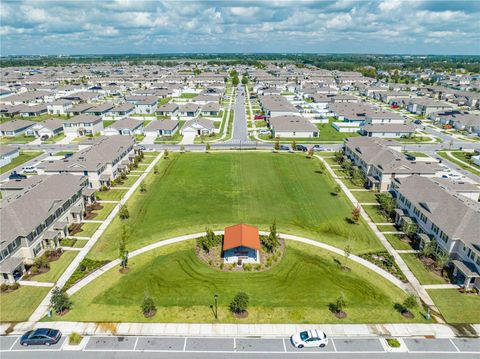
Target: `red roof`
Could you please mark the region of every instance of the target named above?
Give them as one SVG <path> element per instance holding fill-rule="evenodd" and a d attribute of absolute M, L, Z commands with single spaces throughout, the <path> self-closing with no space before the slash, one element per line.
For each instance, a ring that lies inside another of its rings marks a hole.
<path fill-rule="evenodd" d="M 244 224 L 239 224 L 224 228 L 225 229 L 224 235 L 223 250 L 226 250 L 242 246 L 259 250 L 260 246 L 259 233 L 258 228 Z"/>

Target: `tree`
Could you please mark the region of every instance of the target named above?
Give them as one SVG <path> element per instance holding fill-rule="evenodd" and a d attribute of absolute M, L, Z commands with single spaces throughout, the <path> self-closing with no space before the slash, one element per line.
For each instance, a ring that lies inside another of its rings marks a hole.
<path fill-rule="evenodd" d="M 67 310 L 69 310 L 71 306 L 71 302 L 67 293 L 59 288 L 60 287 L 55 287 L 52 292 L 51 298 L 50 300 L 50 304 L 57 314 L 60 314 Z"/>
<path fill-rule="evenodd" d="M 262 245 L 266 248 L 264 249 L 272 254 L 275 250 L 280 244 L 276 227 L 276 222 L 275 219 L 270 227 L 270 232 L 268 236 L 266 237 L 262 237 Z"/>
<path fill-rule="evenodd" d="M 125 220 L 129 218 L 129 212 L 127 207 L 125 203 L 124 205 L 121 206 L 119 213 L 120 219 Z"/>
<path fill-rule="evenodd" d="M 147 191 L 147 189 L 146 185 L 144 181 L 143 180 L 140 184 L 140 192 L 142 192 L 142 193 Z"/>
<path fill-rule="evenodd" d="M 229 307 L 231 312 L 238 314 L 246 312 L 249 302 L 249 296 L 244 292 L 238 292 L 233 299 Z"/>
<path fill-rule="evenodd" d="M 404 310 L 410 311 L 418 306 L 418 302 L 416 296 L 412 294 L 411 294 L 404 300 L 403 305 Z"/>
<path fill-rule="evenodd" d="M 345 298 L 343 292 L 336 300 L 334 305 L 335 307 L 335 311 L 338 313 L 344 312 L 343 311 L 346 306 L 346 303 Z"/>
<path fill-rule="evenodd" d="M 163 155 L 164 159 L 167 159 L 169 156 L 169 152 L 166 148 L 164 151 L 164 157 Z"/>
<path fill-rule="evenodd" d="M 157 165 L 155 165 L 154 168 L 154 173 L 156 176 L 159 172 L 159 169 Z"/>
<path fill-rule="evenodd" d="M 310 147 L 307 153 L 307 156 L 308 158 L 312 158 L 314 155 L 314 151 L 313 147 Z"/>
<path fill-rule="evenodd" d="M 361 210 L 359 205 L 357 205 L 357 207 L 352 210 L 352 220 L 356 223 L 358 223 L 360 216 Z"/>
<path fill-rule="evenodd" d="M 238 86 L 239 82 L 239 80 L 238 76 L 233 76 L 232 79 L 232 85 L 234 86 Z"/>
<path fill-rule="evenodd" d="M 376 197 L 378 201 L 380 204 L 380 206 L 384 213 L 391 217 L 396 207 L 395 201 L 392 196 L 388 193 L 380 193 L 382 194 L 377 194 Z"/>
<path fill-rule="evenodd" d="M 338 196 L 338 193 L 339 195 L 341 191 L 341 187 L 338 185 L 337 184 L 334 188 L 334 194 Z"/>
<path fill-rule="evenodd" d="M 241 81 L 242 84 L 244 85 L 248 84 L 249 81 L 247 76 L 243 75 Z"/>
<path fill-rule="evenodd" d="M 211 146 L 210 143 L 207 142 L 206 145 L 206 150 L 207 152 L 210 151 Z"/>
<path fill-rule="evenodd" d="M 435 253 L 435 247 L 431 242 L 429 243 L 425 243 L 422 248 L 421 251 L 421 255 L 425 257 L 430 257 L 434 255 Z"/>
<path fill-rule="evenodd" d="M 128 239 L 128 231 L 125 225 L 123 225 L 122 228 L 122 233 L 121 237 L 119 241 L 119 258 L 121 262 L 120 264 L 122 268 L 123 269 L 127 268 L 128 262 L 128 252 L 126 249 L 126 242 Z"/>
<path fill-rule="evenodd" d="M 296 151 L 296 147 L 297 145 L 295 139 L 294 141 L 293 139 L 292 144 L 291 146 L 293 151 Z"/>
<path fill-rule="evenodd" d="M 444 268 L 450 264 L 451 260 L 450 256 L 446 252 L 442 251 L 440 251 L 436 253 L 435 258 L 435 262 L 437 267 L 440 268 L 441 272 L 442 277 L 443 276 L 444 270 Z"/>
<path fill-rule="evenodd" d="M 278 139 L 275 141 L 274 148 L 276 151 L 280 150 L 280 142 Z"/>
<path fill-rule="evenodd" d="M 339 163 L 340 164 L 342 163 L 344 159 L 344 155 L 342 150 L 341 150 L 334 152 L 334 158 L 335 162 Z"/>
<path fill-rule="evenodd" d="M 141 310 L 145 317 L 151 317 L 155 314 L 156 310 L 156 307 L 154 302 L 152 298 L 149 296 L 145 294 L 141 305 Z"/>
<path fill-rule="evenodd" d="M 403 231 L 405 235 L 411 239 L 415 239 L 414 238 L 418 230 L 418 226 L 415 223 L 407 221 L 403 221 L 402 228 L 402 233 Z"/>
<path fill-rule="evenodd" d="M 324 163 L 325 162 L 321 161 L 319 163 L 319 172 L 323 174 L 324 173 L 325 173 L 326 168 Z"/>
<path fill-rule="evenodd" d="M 345 264 L 346 266 L 349 257 L 351 253 L 351 249 L 352 250 L 350 245 L 346 245 L 344 249 Z"/>

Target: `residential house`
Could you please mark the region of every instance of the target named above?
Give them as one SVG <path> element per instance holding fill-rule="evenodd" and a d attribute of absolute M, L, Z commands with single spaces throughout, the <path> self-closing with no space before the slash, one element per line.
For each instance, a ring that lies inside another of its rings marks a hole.
<path fill-rule="evenodd" d="M 215 125 L 213 121 L 205 118 L 196 118 L 186 122 L 180 131 L 181 134 L 190 133 L 194 133 L 198 135 L 211 135 L 217 131 Z"/>
<path fill-rule="evenodd" d="M 175 115 L 179 109 L 179 105 L 173 102 L 169 102 L 157 108 L 156 115 L 158 116 L 171 117 L 175 116 Z"/>
<path fill-rule="evenodd" d="M 129 116 L 134 113 L 135 110 L 135 106 L 130 103 L 126 102 L 116 106 L 112 109 L 110 111 L 108 114 L 109 116 L 113 117 L 113 119 L 117 120 L 125 118 Z"/>
<path fill-rule="evenodd" d="M 40 103 L 42 104 L 28 105 L 19 105 L 18 109 L 18 113 L 23 117 L 33 117 L 40 116 L 47 113 L 47 106 L 48 105 Z"/>
<path fill-rule="evenodd" d="M 53 102 L 47 104 L 47 110 L 49 114 L 66 115 L 67 115 L 69 111 L 73 106 L 73 101 L 64 99 L 60 99 Z"/>
<path fill-rule="evenodd" d="M 103 122 L 101 117 L 99 116 L 85 114 L 81 114 L 63 122 L 63 128 L 66 135 L 85 136 L 90 136 L 99 133 L 103 130 Z"/>
<path fill-rule="evenodd" d="M 201 107 L 197 104 L 192 103 L 188 103 L 179 107 L 179 108 L 177 112 L 177 117 L 180 119 L 189 119 L 197 117 L 199 115 Z"/>
<path fill-rule="evenodd" d="M 67 114 L 70 116 L 77 116 L 84 113 L 88 110 L 94 107 L 95 105 L 96 104 L 88 103 L 82 103 L 78 104 L 69 108 Z"/>
<path fill-rule="evenodd" d="M 269 118 L 268 122 L 270 128 L 272 132 L 273 137 L 286 138 L 311 138 L 319 136 L 320 130 L 307 119 L 299 116 L 291 116 L 286 115 L 282 116 L 278 116 Z"/>
<path fill-rule="evenodd" d="M 284 96 L 278 95 L 268 95 L 259 97 L 259 101 L 262 111 L 267 117 L 288 116 L 297 116 L 299 113 L 298 109 L 289 102 Z"/>
<path fill-rule="evenodd" d="M 172 136 L 178 131 L 179 127 L 179 121 L 173 120 L 156 120 L 158 121 L 153 121 L 148 124 L 144 129 L 144 134 L 147 136 L 157 137 L 160 136 Z"/>
<path fill-rule="evenodd" d="M 448 111 L 453 109 L 453 106 L 449 103 L 426 98 L 414 98 L 409 100 L 407 107 L 408 111 L 415 114 L 424 116 L 426 117 L 435 112 L 444 111 Z"/>
<path fill-rule="evenodd" d="M 105 116 L 115 107 L 115 105 L 111 103 L 103 103 L 86 110 L 86 111 L 82 112 L 87 115 L 98 116 L 104 117 Z"/>
<path fill-rule="evenodd" d="M 30 127 L 26 130 L 25 135 L 30 136 L 40 137 L 44 136 L 53 137 L 62 133 L 63 131 L 63 121 L 56 119 L 48 119 L 41 122 L 37 123 Z"/>
<path fill-rule="evenodd" d="M 0 167 L 6 166 L 6 165 L 10 164 L 13 159 L 19 156 L 19 148 L 15 146 L 11 145 L 1 145 L 0 148 Z"/>
<path fill-rule="evenodd" d="M 220 106 L 218 102 L 207 102 L 209 103 L 204 104 L 201 109 L 201 115 L 205 117 L 218 117 L 220 112 Z"/>
<path fill-rule="evenodd" d="M 408 124 L 401 124 L 379 123 L 374 124 L 367 124 L 363 126 L 360 132 L 364 135 L 370 137 L 393 138 L 397 138 L 408 137 L 412 136 L 415 131 L 415 126 Z"/>
<path fill-rule="evenodd" d="M 103 134 L 107 136 L 118 135 L 143 135 L 144 124 L 143 126 L 144 121 L 133 118 L 124 118 L 126 119 L 119 120 L 115 122 L 108 127 L 104 129 Z"/>
<path fill-rule="evenodd" d="M 27 120 L 23 120 L 19 119 L 20 120 L 13 120 L 0 124 L 0 136 L 5 137 L 14 137 L 22 135 L 26 132 L 26 130 L 35 124 L 35 122 Z"/>
<path fill-rule="evenodd" d="M 448 253 L 452 259 L 452 264 L 454 268 L 453 274 L 456 283 L 460 284 L 466 288 L 480 288 L 480 206 L 478 201 L 471 200 L 456 192 L 452 186 L 433 178 L 427 178 L 419 176 L 411 176 L 403 178 L 395 178 L 391 186 L 391 190 L 396 200 L 397 207 L 396 214 L 396 223 L 401 226 L 405 222 L 414 222 L 418 227 L 418 235 L 422 246 L 429 242 L 433 242 L 438 250 Z"/>
<path fill-rule="evenodd" d="M 149 96 L 143 98 L 135 103 L 135 113 L 140 114 L 155 114 L 155 113 L 157 109 L 158 98 L 155 96 Z"/>

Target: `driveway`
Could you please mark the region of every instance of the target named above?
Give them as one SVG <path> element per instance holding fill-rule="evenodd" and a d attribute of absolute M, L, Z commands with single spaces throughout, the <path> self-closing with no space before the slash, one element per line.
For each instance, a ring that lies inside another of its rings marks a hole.
<path fill-rule="evenodd" d="M 145 138 L 139 143 L 142 145 L 149 145 L 154 144 L 155 138 L 157 137 L 153 136 L 145 136 Z"/>
<path fill-rule="evenodd" d="M 70 144 L 70 143 L 73 139 L 77 137 L 75 134 L 67 134 L 66 137 L 56 143 L 61 145 Z"/>
<path fill-rule="evenodd" d="M 180 145 L 187 145 L 194 144 L 194 140 L 196 136 L 197 135 L 193 132 L 186 132 L 183 134 L 183 138 L 181 142 L 180 141 Z"/>

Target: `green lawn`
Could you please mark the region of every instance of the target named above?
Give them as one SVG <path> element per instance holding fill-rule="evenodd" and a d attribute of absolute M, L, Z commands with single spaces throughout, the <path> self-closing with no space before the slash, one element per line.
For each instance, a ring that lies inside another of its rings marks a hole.
<path fill-rule="evenodd" d="M 52 137 L 49 137 L 47 140 L 43 141 L 42 142 L 42 143 L 47 144 L 53 144 L 65 138 L 67 136 L 63 133 L 61 133 Z"/>
<path fill-rule="evenodd" d="M 468 160 L 465 155 L 464 152 L 460 151 L 450 151 L 454 158 L 448 155 L 447 151 L 438 151 L 437 154 L 442 157 L 455 164 L 461 168 L 467 170 L 476 175 L 480 175 L 480 167 L 475 165 Z M 473 166 L 474 168 L 471 167 L 464 164 L 464 163 L 460 162 L 460 160 L 469 164 Z"/>
<path fill-rule="evenodd" d="M 51 288 L 45 287 L 22 286 L 18 290 L 8 293 L 0 293 L 0 322 L 13 322 L 26 321 L 33 312 L 36 309 Z"/>
<path fill-rule="evenodd" d="M 413 151 L 409 152 L 408 151 L 404 153 L 418 158 L 425 158 L 429 157 L 428 155 L 422 152 L 417 152 Z"/>
<path fill-rule="evenodd" d="M 101 224 L 102 223 L 88 222 L 83 224 L 81 228 L 82 230 L 74 235 L 74 236 L 85 237 L 91 237 L 99 227 Z"/>
<path fill-rule="evenodd" d="M 384 234 L 384 235 L 388 241 L 393 247 L 394 249 L 399 250 L 410 250 L 413 248 L 406 242 L 401 240 L 398 235 L 394 234 Z"/>
<path fill-rule="evenodd" d="M 365 223 L 348 224 L 346 219 L 351 217 L 352 206 L 343 195 L 332 196 L 333 181 L 330 177 L 317 173 L 318 159 L 307 159 L 302 155 L 263 153 L 172 153 L 168 159 L 159 161 L 160 175 L 149 174 L 146 179 L 148 191 L 144 194 L 137 193 L 128 201 L 130 236 L 127 245 L 132 250 L 160 240 L 189 233 L 204 231 L 206 226 L 216 229 L 222 229 L 228 225 L 242 222 L 256 225 L 265 230 L 276 219 L 279 231 L 316 239 L 343 248 L 349 240 L 355 254 L 383 249 L 381 244 Z M 122 227 L 121 220 L 117 217 L 92 249 L 92 256 L 96 259 L 114 259 L 117 254 L 117 243 Z"/>
<path fill-rule="evenodd" d="M 348 264 L 352 270 L 346 274 L 332 259 L 343 260 L 343 258 L 317 248 L 296 242 L 288 242 L 285 254 L 280 263 L 269 270 L 258 273 L 239 272 L 235 273 L 220 272 L 207 266 L 196 257 L 193 240 L 157 249 L 129 260 L 130 273 L 121 275 L 115 267 L 72 296 L 73 306 L 71 311 L 63 317 L 53 317 L 45 320 L 80 321 L 135 322 L 215 322 L 210 307 L 214 292 L 219 295 L 218 321 L 233 323 L 366 323 L 407 322 L 393 307 L 396 302 L 400 302 L 406 297 L 405 293 L 373 272 L 353 262 Z M 238 321 L 228 312 L 228 305 L 237 291 L 244 291 L 250 296 L 249 317 Z M 341 293 L 346 297 L 348 318 L 340 320 L 330 313 L 328 307 Z M 144 318 L 139 308 L 145 292 L 152 297 L 157 307 L 157 315 L 150 319 Z M 424 321 L 418 313 L 413 321 Z"/>
<path fill-rule="evenodd" d="M 101 203 L 102 209 L 97 211 L 94 211 L 92 212 L 98 214 L 92 219 L 97 220 L 105 220 L 116 205 L 115 203 Z"/>
<path fill-rule="evenodd" d="M 82 248 L 87 244 L 88 240 L 84 240 L 78 239 L 75 243 L 73 247 L 76 248 Z"/>
<path fill-rule="evenodd" d="M 29 161 L 42 154 L 44 152 L 40 151 L 20 151 L 20 152 L 19 156 L 15 158 L 7 165 L 0 167 L 0 174 L 10 171 L 19 166 Z"/>
<path fill-rule="evenodd" d="M 124 196 L 127 191 L 128 190 L 122 189 L 118 189 L 112 188 L 106 191 L 97 191 L 96 196 L 97 200 L 107 200 L 118 201 Z"/>
<path fill-rule="evenodd" d="M 0 144 L 25 144 L 33 141 L 36 138 L 33 136 L 28 136 L 20 135 L 22 136 L 10 137 L 1 137 L 0 140 Z"/>
<path fill-rule="evenodd" d="M 448 323 L 473 323 L 480 324 L 480 296 L 476 295 L 467 295 L 460 293 L 455 289 L 441 289 L 439 290 L 428 290 L 428 292 L 431 297 Z"/>
<path fill-rule="evenodd" d="M 180 97 L 181 98 L 183 98 L 190 99 L 195 97 L 198 96 L 198 93 L 182 93 Z"/>
<path fill-rule="evenodd" d="M 371 219 L 374 223 L 383 223 L 392 222 L 392 220 L 384 215 L 384 214 L 380 212 L 380 206 L 366 205 L 362 205 L 363 208 L 367 213 Z"/>
<path fill-rule="evenodd" d="M 401 256 L 404 260 L 409 268 L 422 285 L 429 284 L 446 284 L 446 282 L 443 278 L 428 270 L 423 264 L 417 257 L 416 254 L 403 253 Z"/>
<path fill-rule="evenodd" d="M 112 124 L 116 122 L 115 120 L 103 120 L 103 127 L 106 128 L 110 126 Z"/>
<path fill-rule="evenodd" d="M 377 225 L 378 229 L 382 232 L 395 232 L 399 230 L 393 225 Z"/>
<path fill-rule="evenodd" d="M 356 199 L 361 203 L 377 203 L 376 194 L 378 194 L 378 192 L 371 191 L 367 190 L 368 191 L 355 191 L 351 192 Z"/>
<path fill-rule="evenodd" d="M 124 179 L 122 184 L 120 184 L 117 186 L 115 187 L 130 187 L 138 180 L 139 176 L 136 176 L 128 175 L 126 179 L 125 180 Z M 142 168 L 144 167 L 139 167 L 140 170 L 144 169 Z M 113 188 L 115 188 L 114 186 Z"/>
<path fill-rule="evenodd" d="M 79 252 L 73 251 L 64 251 L 61 257 L 56 261 L 50 262 L 50 270 L 47 272 L 33 277 L 30 279 L 34 281 L 45 282 L 56 282 L 68 266 L 71 263 L 78 253 Z"/>

